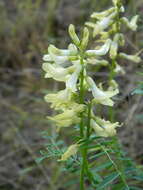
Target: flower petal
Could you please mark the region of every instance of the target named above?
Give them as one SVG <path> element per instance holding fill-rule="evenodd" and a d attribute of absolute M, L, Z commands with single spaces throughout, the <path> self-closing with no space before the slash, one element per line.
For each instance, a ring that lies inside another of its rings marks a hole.
<path fill-rule="evenodd" d="M 110 47 L 111 42 L 110 38 L 109 40 L 108 38 L 103 46 L 102 45 L 100 49 L 96 50 L 88 50 L 86 51 L 86 55 L 89 57 L 99 56 L 104 55 L 108 52 Z"/>

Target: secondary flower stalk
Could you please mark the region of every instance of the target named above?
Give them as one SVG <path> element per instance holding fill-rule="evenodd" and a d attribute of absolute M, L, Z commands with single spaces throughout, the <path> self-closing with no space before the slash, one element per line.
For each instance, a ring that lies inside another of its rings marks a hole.
<path fill-rule="evenodd" d="M 123 5 L 122 0 L 113 0 L 113 7 L 112 7 L 105 11 L 99 12 L 95 12 L 91 15 L 92 21 L 88 22 L 85 23 L 85 25 L 93 29 L 93 37 L 96 38 L 98 34 L 99 37 L 100 35 L 100 41 L 105 42 L 110 40 L 110 44 L 108 48 L 108 52 L 109 58 L 111 61 L 109 65 L 111 71 L 110 74 L 110 80 L 113 80 L 114 76 L 118 73 L 122 74 L 126 74 L 123 68 L 118 64 L 118 59 L 122 58 L 125 59 L 129 60 L 133 62 L 138 63 L 141 61 L 140 56 L 139 58 L 138 53 L 134 55 L 127 55 L 126 53 L 120 52 L 119 48 L 125 44 L 125 37 L 121 30 L 123 26 L 128 28 L 133 31 L 137 31 L 137 22 L 139 18 L 139 16 L 137 15 L 133 16 L 129 22 L 128 18 L 124 17 L 123 14 L 125 11 L 125 9 Z"/>

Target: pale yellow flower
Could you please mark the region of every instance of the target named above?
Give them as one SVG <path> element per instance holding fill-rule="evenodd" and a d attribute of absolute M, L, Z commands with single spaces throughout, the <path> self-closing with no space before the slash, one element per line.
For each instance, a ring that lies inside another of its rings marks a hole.
<path fill-rule="evenodd" d="M 72 107 L 73 102 L 71 100 L 71 92 L 67 89 L 63 90 L 62 90 L 56 93 L 48 94 L 44 97 L 46 102 L 52 103 L 51 107 L 57 109 L 64 109 L 68 106 L 71 105 Z"/>
<path fill-rule="evenodd" d="M 93 28 L 93 37 L 94 37 L 102 32 L 106 29 L 114 22 L 114 18 L 116 17 L 117 13 L 117 11 L 114 11 L 114 12 L 107 16 L 108 17 L 102 17 L 104 18 L 100 20 L 95 23 L 89 22 L 84 23 L 87 24 L 85 25 Z"/>
<path fill-rule="evenodd" d="M 62 155 L 60 161 L 65 161 L 69 158 L 77 153 L 79 145 L 78 144 L 74 144 L 70 146 L 69 147 L 66 152 Z"/>
<path fill-rule="evenodd" d="M 50 45 L 48 48 L 48 50 L 49 54 L 53 54 L 59 56 L 73 56 L 77 55 L 78 51 L 75 45 L 74 44 L 70 44 L 68 47 L 68 49 L 59 49 L 54 46 L 55 45 Z"/>
<path fill-rule="evenodd" d="M 76 61 L 75 65 L 74 63 L 75 69 L 75 70 L 72 74 L 67 77 L 66 83 L 66 87 L 67 89 L 73 91 L 71 92 L 75 92 L 77 89 L 77 83 L 81 69 L 82 69 L 82 67 L 80 63 L 80 61 Z"/>
<path fill-rule="evenodd" d="M 137 54 L 133 55 L 128 55 L 124 53 L 119 53 L 119 57 L 132 61 L 136 63 L 138 63 L 142 60 L 141 59 Z"/>
<path fill-rule="evenodd" d="M 102 104 L 104 105 L 113 106 L 114 103 L 111 99 L 112 97 L 119 93 L 119 90 L 117 89 L 112 90 L 104 91 L 97 87 L 92 78 L 88 77 L 87 78 L 87 82 L 89 86 L 90 90 L 91 89 L 93 96 L 94 97 L 93 102 Z"/>
<path fill-rule="evenodd" d="M 57 126 L 58 126 L 57 131 L 59 131 L 61 127 L 69 127 L 70 125 L 77 124 L 80 122 L 81 118 L 79 116 L 80 113 L 84 111 L 84 105 L 75 103 L 76 104 L 71 105 L 74 106 L 70 109 L 65 109 L 64 108 L 63 113 L 57 115 L 52 117 L 47 117 L 51 120 L 55 122 Z"/>
<path fill-rule="evenodd" d="M 110 39 L 107 39 L 104 45 L 100 47 L 102 48 L 95 50 L 88 50 L 86 51 L 86 55 L 89 57 L 100 56 L 104 55 L 108 52 L 110 47 L 111 41 Z"/>
<path fill-rule="evenodd" d="M 94 130 L 97 135 L 103 137 L 108 137 L 116 135 L 116 127 L 119 127 L 120 126 L 118 122 L 114 123 L 109 122 L 111 121 L 107 121 L 98 117 L 96 117 L 95 120 L 91 119 L 91 126 Z"/>
<path fill-rule="evenodd" d="M 72 60 L 74 60 L 72 59 L 76 60 L 78 59 L 77 55 L 78 51 L 75 45 L 73 44 L 69 44 L 68 49 L 59 49 L 54 46 L 55 45 L 50 45 L 48 48 L 48 53 L 50 54 L 46 54 L 43 56 L 43 60 L 46 62 L 50 62 L 50 63 L 54 62 L 59 65 L 60 63 L 61 65 L 64 64 L 64 65 L 68 63 Z"/>
<path fill-rule="evenodd" d="M 111 43 L 110 50 L 109 54 L 112 59 L 115 59 L 117 55 L 118 51 L 118 49 L 119 45 L 123 46 L 125 42 L 124 40 L 124 36 L 120 33 L 119 33 L 115 34 L 115 35 L 112 42 Z"/>
<path fill-rule="evenodd" d="M 110 9 L 100 12 L 96 12 L 92 13 L 91 18 L 95 18 L 99 20 L 103 19 L 104 17 L 108 17 L 107 16 L 115 11 L 115 9 L 116 8 L 112 7 Z"/>
<path fill-rule="evenodd" d="M 69 70 L 66 68 L 64 68 L 55 64 L 45 63 L 43 63 L 42 67 L 45 72 L 46 72 L 45 77 L 46 78 L 52 78 L 58 81 L 66 81 L 67 75 L 69 74 Z"/>
<path fill-rule="evenodd" d="M 130 22 L 126 17 L 124 17 L 120 20 L 125 24 L 126 24 L 127 27 L 132 30 L 135 31 L 137 30 L 137 23 L 139 16 L 140 15 L 135 15 L 131 20 Z"/>
<path fill-rule="evenodd" d="M 102 59 L 89 58 L 88 60 L 87 58 L 87 63 L 94 65 L 105 66 L 106 66 L 110 63 L 106 60 Z"/>

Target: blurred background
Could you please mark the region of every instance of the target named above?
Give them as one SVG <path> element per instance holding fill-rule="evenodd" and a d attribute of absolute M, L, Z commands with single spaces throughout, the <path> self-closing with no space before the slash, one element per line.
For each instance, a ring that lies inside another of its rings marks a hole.
<path fill-rule="evenodd" d="M 57 90 L 60 86 L 52 81 L 43 78 L 43 72 L 41 69 L 43 54 L 47 52 L 48 45 L 52 43 L 61 48 L 65 48 L 70 40 L 68 36 L 67 28 L 70 23 L 75 24 L 78 32 L 84 24 L 89 18 L 90 14 L 94 11 L 101 11 L 111 6 L 111 0 L 57 0 L 0 0 L 0 190 L 57 190 L 74 189 L 74 186 L 71 186 L 72 182 L 67 183 L 73 176 L 61 174 L 61 169 L 59 163 L 52 159 L 47 159 L 39 164 L 35 163 L 35 159 L 40 156 L 39 152 L 47 142 L 47 139 L 42 138 L 42 131 L 48 131 L 48 135 L 54 135 L 54 126 L 51 126 L 46 118 L 46 116 L 52 113 L 48 104 L 44 103 L 43 96 L 48 92 Z M 115 78 L 119 84 L 120 90 L 120 95 L 116 107 L 116 119 L 125 124 L 119 132 L 120 140 L 130 156 L 139 164 L 143 164 L 143 117 L 140 116 L 143 114 L 143 97 L 138 95 L 132 96 L 131 91 L 137 86 L 137 82 L 143 79 L 136 73 L 142 70 L 141 63 L 137 64 L 120 62 L 126 71 L 126 75 L 119 75 Z M 134 34 L 123 28 L 126 38 L 126 45 L 124 49 L 125 53 L 135 53 L 143 47 L 143 4 L 142 0 L 124 0 L 124 4 L 126 9 L 125 15 L 129 17 L 136 14 L 140 14 L 139 26 L 138 31 Z M 60 138 L 68 142 L 68 138 L 72 131 L 65 131 L 61 134 Z M 102 70 L 99 75 L 99 79 L 106 76 L 106 70 Z"/>

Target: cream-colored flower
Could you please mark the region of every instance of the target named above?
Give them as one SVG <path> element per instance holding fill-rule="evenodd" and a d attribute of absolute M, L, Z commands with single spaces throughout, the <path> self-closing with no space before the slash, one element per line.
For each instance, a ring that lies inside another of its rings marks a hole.
<path fill-rule="evenodd" d="M 54 46 L 55 45 L 50 45 L 48 48 L 48 53 L 50 54 L 46 54 L 43 56 L 43 60 L 46 62 L 50 62 L 50 63 L 54 62 L 59 65 L 59 64 L 63 64 L 67 63 L 72 60 L 74 60 L 72 59 L 76 60 L 78 59 L 77 55 L 78 51 L 75 45 L 73 44 L 69 44 L 68 49 L 59 49 Z"/>
<path fill-rule="evenodd" d="M 75 71 L 70 75 L 68 77 L 66 81 L 66 87 L 67 89 L 73 91 L 71 92 L 75 92 L 77 89 L 77 83 L 79 76 L 79 75 L 81 71 L 82 67 L 80 63 L 80 61 L 76 61 L 74 65 L 75 67 Z"/>
<path fill-rule="evenodd" d="M 77 55 L 78 51 L 75 45 L 74 44 L 70 44 L 68 47 L 68 49 L 59 49 L 54 46 L 55 45 L 50 45 L 48 48 L 48 50 L 49 54 L 53 54 L 59 56 L 73 56 Z"/>
<path fill-rule="evenodd" d="M 115 35 L 112 42 L 111 43 L 110 50 L 109 54 L 112 59 L 115 59 L 117 55 L 118 51 L 118 49 L 119 45 L 123 46 L 124 44 L 124 36 L 120 33 L 119 33 L 115 34 Z"/>
<path fill-rule="evenodd" d="M 48 94 L 44 97 L 46 102 L 47 102 L 51 103 L 51 107 L 57 109 L 55 110 L 60 109 L 64 109 L 68 107 L 72 107 L 74 103 L 74 102 L 71 101 L 71 92 L 67 89 L 63 89 L 65 90 L 62 90 L 56 93 Z"/>
<path fill-rule="evenodd" d="M 103 137 L 108 137 L 116 135 L 116 127 L 120 127 L 119 123 L 118 122 L 114 123 L 112 123 L 109 121 L 107 121 L 98 117 L 96 117 L 95 120 L 91 119 L 91 126 L 94 130 L 97 135 Z"/>
<path fill-rule="evenodd" d="M 43 63 L 42 67 L 45 72 L 46 72 L 45 77 L 46 78 L 52 78 L 58 81 L 66 81 L 67 77 L 67 76 L 69 73 L 69 72 L 68 68 L 64 68 L 55 64 L 45 63 Z"/>
<path fill-rule="evenodd" d="M 100 56 L 104 55 L 108 52 L 110 47 L 111 42 L 110 38 L 109 40 L 108 38 L 103 46 L 102 45 L 100 49 L 96 50 L 88 50 L 86 51 L 86 55 L 89 57 Z"/>
<path fill-rule="evenodd" d="M 103 59 L 99 59 L 89 58 L 88 60 L 87 58 L 87 63 L 94 65 L 105 66 L 106 66 L 110 63 L 108 61 Z"/>
<path fill-rule="evenodd" d="M 117 89 L 112 90 L 104 91 L 97 87 L 92 78 L 88 77 L 87 78 L 87 82 L 89 86 L 90 90 L 91 89 L 93 96 L 94 97 L 93 102 L 102 104 L 104 105 L 113 106 L 114 103 L 111 99 L 112 97 L 119 93 L 119 90 Z"/>
<path fill-rule="evenodd" d="M 132 61 L 136 63 L 138 63 L 142 60 L 141 59 L 137 54 L 133 55 L 128 55 L 124 53 L 119 53 L 119 57 Z"/>
<path fill-rule="evenodd" d="M 89 22 L 84 23 L 87 24 L 85 25 L 93 28 L 93 37 L 94 37 L 102 32 L 106 29 L 114 22 L 114 18 L 116 17 L 117 13 L 117 11 L 114 11 L 113 13 L 106 17 L 102 17 L 104 18 L 100 20 L 95 23 Z"/>
<path fill-rule="evenodd" d="M 79 116 L 80 113 L 84 111 L 84 105 L 75 103 L 76 104 L 73 104 L 71 109 L 65 109 L 64 108 L 63 113 L 57 115 L 52 117 L 47 117 L 51 120 L 55 122 L 58 128 L 57 127 L 57 131 L 59 131 L 61 127 L 68 127 L 73 124 L 78 124 L 80 122 L 81 118 Z"/>
<path fill-rule="evenodd" d="M 60 161 L 65 161 L 69 158 L 77 153 L 79 145 L 78 144 L 74 144 L 70 146 L 69 146 L 67 150 L 61 157 Z"/>
<path fill-rule="evenodd" d="M 120 20 L 125 24 L 126 24 L 127 27 L 132 30 L 135 31 L 137 30 L 137 23 L 139 16 L 140 15 L 135 15 L 131 20 L 130 22 L 126 17 L 124 17 Z"/>
<path fill-rule="evenodd" d="M 108 17 L 107 16 L 115 11 L 115 9 L 116 8 L 112 7 L 110 9 L 100 12 L 94 12 L 91 16 L 91 18 L 94 18 L 100 20 L 104 18 L 104 17 Z"/>

